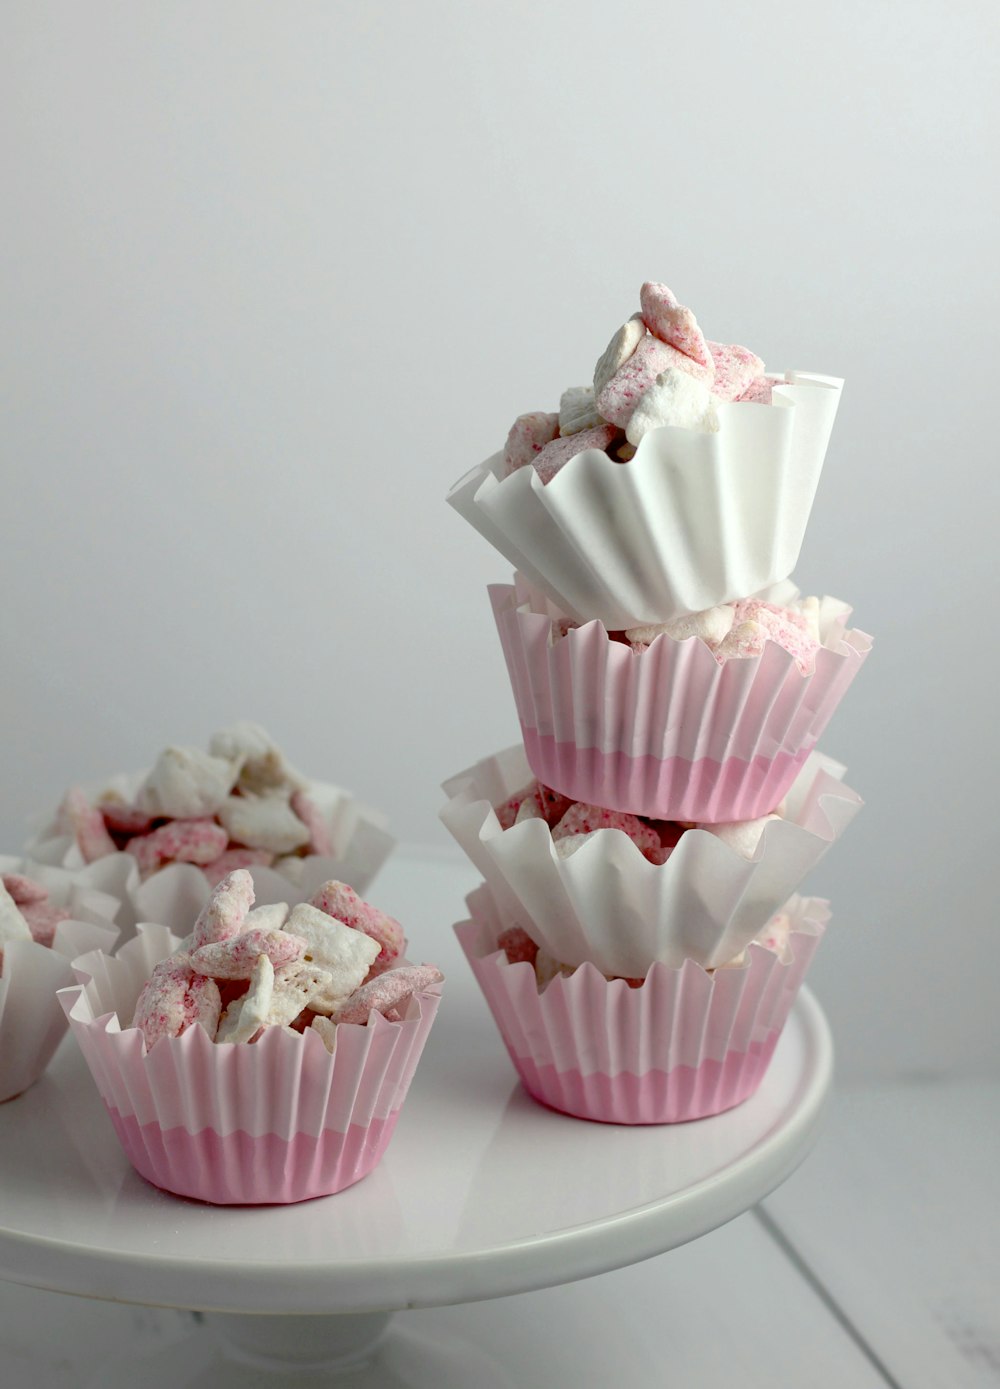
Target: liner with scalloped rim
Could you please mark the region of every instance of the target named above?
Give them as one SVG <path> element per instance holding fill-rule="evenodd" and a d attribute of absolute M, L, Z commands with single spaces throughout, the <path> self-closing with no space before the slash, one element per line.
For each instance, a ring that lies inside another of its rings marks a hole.
<path fill-rule="evenodd" d="M 786 793 L 871 649 L 870 636 L 844 628 L 851 609 L 825 598 L 820 607 L 821 646 L 813 673 L 803 677 L 789 653 L 770 640 L 760 656 L 717 663 L 706 643 L 695 637 L 678 642 L 663 633 L 642 653 L 610 639 L 603 625 L 593 621 L 552 641 L 552 607 L 519 575 L 514 585 L 492 585 L 489 590 L 532 772 L 545 784 L 574 799 L 654 818 L 708 822 L 750 819 L 770 812 Z"/>
<path fill-rule="evenodd" d="M 51 947 L 28 940 L 8 941 L 3 948 L 0 975 L 0 1101 L 8 1100 L 28 1089 L 44 1072 L 66 1030 L 66 1021 L 56 991 L 73 983 L 72 960 L 82 952 L 94 949 L 111 950 L 119 935 L 115 919 L 119 900 L 96 887 L 102 876 L 100 870 L 81 882 L 76 875 L 14 856 L 0 856 L 0 874 L 21 873 L 48 887 L 50 903 L 71 912 L 71 918 L 57 925 Z"/>
<path fill-rule="evenodd" d="M 142 1033 L 129 1025 L 139 991 L 157 963 L 179 946 L 179 939 L 163 927 L 141 924 L 135 937 L 112 956 L 94 951 L 72 962 L 79 986 L 60 991 L 62 1004 L 129 1161 L 146 1180 L 172 1193 L 217 1204 L 286 1204 L 336 1192 L 364 1177 L 376 1166 L 388 1144 L 440 1001 L 440 984 L 411 997 L 402 1021 L 391 1023 L 377 1013 L 364 1025 L 339 1024 L 332 1055 L 312 1028 L 300 1034 L 273 1027 L 252 1045 L 215 1044 L 199 1025 L 148 1050 Z"/>
<path fill-rule="evenodd" d="M 794 897 L 784 906 L 793 921 L 784 955 L 751 944 L 742 963 L 708 973 L 690 959 L 676 969 L 657 962 L 640 988 L 631 988 L 622 980 L 607 981 L 593 965 L 585 964 L 568 977 L 558 976 L 539 992 L 532 966 L 524 961 L 511 965 L 495 943 L 504 923 L 486 884 L 466 898 L 472 919 L 457 924 L 456 932 L 521 1080 L 532 1096 L 548 1106 L 585 1119 L 626 1124 L 676 1123 L 720 1113 L 749 1098 L 761 1082 L 794 1001 L 831 914 L 825 901 Z"/>
<path fill-rule="evenodd" d="M 468 472 L 452 489 L 446 500 L 518 569 L 577 621 L 599 620 L 611 630 L 662 622 L 751 594 L 791 575 L 800 551 L 843 386 L 840 379 L 789 371 L 775 386 L 772 405 L 734 402 L 719 405 L 720 430 L 714 434 L 663 426 L 645 435 L 633 459 L 624 465 L 593 449 L 577 455 L 545 486 L 530 465 L 504 478 L 502 452 Z"/>
<path fill-rule="evenodd" d="M 448 781 L 444 788 L 450 799 L 441 813 L 442 820 L 489 884 L 504 920 L 519 925 L 552 956 L 568 964 L 594 963 L 603 974 L 642 978 L 655 960 L 677 968 L 687 959 L 710 969 L 737 957 L 848 826 L 862 805 L 859 795 L 839 782 L 845 768 L 813 751 L 785 800 L 785 818 L 767 823 L 752 859 L 743 857 L 707 829 L 688 829 L 663 865 L 652 864 L 620 829 L 600 829 L 567 858 L 559 858 L 546 821 L 532 818 L 502 830 L 494 809 L 532 779 L 523 749 L 519 745 L 483 761 Z"/>

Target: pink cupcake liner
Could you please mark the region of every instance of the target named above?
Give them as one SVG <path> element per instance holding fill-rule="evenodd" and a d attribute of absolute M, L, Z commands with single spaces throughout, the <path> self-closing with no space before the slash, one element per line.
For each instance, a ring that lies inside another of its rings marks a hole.
<path fill-rule="evenodd" d="M 456 925 L 456 932 L 521 1081 L 536 1101 L 582 1119 L 621 1124 L 679 1123 L 720 1113 L 748 1099 L 758 1088 L 831 913 L 825 901 L 794 897 L 785 906 L 793 924 L 785 957 L 752 943 L 742 963 L 707 972 L 689 959 L 678 969 L 655 963 L 641 988 L 631 988 L 621 979 L 609 981 L 589 962 L 569 976 L 557 976 L 540 993 L 530 963 L 509 964 L 495 943 L 506 922 L 485 884 L 466 898 L 472 918 Z"/>
<path fill-rule="evenodd" d="M 171 1193 L 216 1204 L 285 1204 L 332 1194 L 360 1180 L 376 1166 L 388 1144 L 441 999 L 438 985 L 412 998 L 402 1021 L 391 1023 L 376 1012 L 365 1026 L 340 1024 L 332 1055 L 313 1030 L 298 1034 L 272 1028 L 254 1045 L 216 1045 L 199 1025 L 148 1050 L 141 1032 L 128 1026 L 140 988 L 156 963 L 180 944 L 165 927 L 140 925 L 137 936 L 112 957 L 95 951 L 73 961 L 79 986 L 60 991 L 60 999 L 126 1155 L 143 1178 Z"/>
<path fill-rule="evenodd" d="M 836 378 L 791 371 L 775 383 L 772 405 L 732 402 L 719 405 L 720 429 L 716 434 L 665 426 L 651 431 L 642 440 L 633 459 L 623 465 L 592 448 L 576 456 L 546 486 L 530 466 L 504 477 L 502 452 L 470 471 L 453 486 L 446 500 L 520 571 L 567 613 L 582 622 L 596 619 L 612 630 L 666 621 L 753 593 L 788 577 L 797 561 L 844 383 Z"/>
<path fill-rule="evenodd" d="M 821 611 L 822 646 L 812 675 L 802 676 L 789 653 L 771 641 L 759 657 L 717 663 L 707 645 L 695 637 L 681 642 L 662 634 L 642 653 L 611 639 L 602 624 L 592 621 L 552 642 L 551 608 L 517 575 L 515 585 L 493 585 L 489 590 L 531 769 L 543 783 L 574 799 L 653 818 L 707 822 L 751 819 L 772 811 L 789 789 L 871 649 L 868 635 L 843 628 L 849 609 L 831 600 Z"/>
<path fill-rule="evenodd" d="M 678 968 L 688 959 L 708 970 L 729 962 L 749 944 L 853 820 L 862 804 L 860 797 L 838 780 L 845 769 L 814 750 L 785 798 L 784 818 L 766 823 L 754 854 L 748 859 L 707 829 L 686 830 L 664 864 L 651 864 L 623 830 L 601 829 L 567 857 L 560 857 L 546 821 L 532 818 L 502 830 L 495 809 L 532 779 L 525 752 L 519 745 L 479 763 L 444 784 L 450 800 L 440 814 L 443 822 L 486 880 L 504 917 L 519 923 L 552 957 L 571 965 L 594 964 L 602 973 L 630 978 L 644 977 L 655 961 Z"/>

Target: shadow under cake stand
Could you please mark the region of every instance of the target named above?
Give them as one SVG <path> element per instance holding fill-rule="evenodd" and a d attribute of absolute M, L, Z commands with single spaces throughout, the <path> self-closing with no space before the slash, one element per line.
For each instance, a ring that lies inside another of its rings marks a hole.
<path fill-rule="evenodd" d="M 448 978 L 442 1007 L 388 1152 L 372 1175 L 338 1195 L 284 1207 L 213 1207 L 170 1196 L 145 1183 L 126 1162 L 77 1047 L 68 1036 L 45 1076 L 26 1094 L 0 1107 L 0 1278 L 65 1294 L 208 1313 L 204 1327 L 191 1338 L 143 1360 L 111 1361 L 100 1373 L 101 1386 L 207 1386 L 218 1389 L 331 1384 L 493 1389 L 509 1385 L 501 1366 L 483 1361 L 476 1350 L 386 1327 L 393 1311 L 472 1302 L 567 1283 L 637 1262 L 695 1239 L 750 1208 L 787 1178 L 811 1148 L 832 1075 L 832 1048 L 824 1015 L 808 991 L 801 992 L 757 1095 L 724 1115 L 682 1125 L 631 1128 L 578 1121 L 535 1104 L 518 1084 L 471 975 L 454 942 L 438 956 Z"/>

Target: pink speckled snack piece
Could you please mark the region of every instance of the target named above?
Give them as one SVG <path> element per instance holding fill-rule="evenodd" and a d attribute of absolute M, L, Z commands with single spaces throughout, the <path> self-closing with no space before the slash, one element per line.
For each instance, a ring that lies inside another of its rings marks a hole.
<path fill-rule="evenodd" d="M 195 921 L 192 936 L 192 949 L 197 950 L 206 945 L 227 941 L 239 935 L 248 914 L 255 900 L 255 895 L 252 875 L 245 869 L 237 869 L 229 874 L 215 886 L 207 902 Z"/>
<path fill-rule="evenodd" d="M 143 875 L 155 872 L 165 861 L 185 862 L 203 866 L 216 860 L 225 850 L 229 840 L 227 831 L 210 819 L 179 819 L 163 825 L 147 835 L 129 840 L 125 850 L 135 858 Z"/>
<path fill-rule="evenodd" d="M 213 979 L 194 973 L 183 956 L 173 956 L 159 963 L 138 997 L 132 1025 L 141 1030 L 149 1048 L 163 1038 L 178 1038 L 193 1024 L 202 1024 L 209 1037 L 214 1036 L 221 1012 L 221 999 L 218 987 Z"/>
<path fill-rule="evenodd" d="M 52 947 L 57 926 L 62 922 L 70 919 L 71 913 L 46 901 L 36 902 L 19 904 L 19 909 L 26 922 L 35 942 L 47 947 Z"/>
<path fill-rule="evenodd" d="M 256 866 L 270 867 L 275 862 L 275 855 L 269 850 L 238 847 L 228 849 L 212 862 L 204 866 L 203 871 L 210 885 L 214 886 L 230 873 L 238 869 L 246 869 Z"/>
<path fill-rule="evenodd" d="M 750 384 L 738 398 L 739 402 L 749 402 L 770 405 L 772 401 L 772 393 L 774 385 L 781 384 L 765 376 L 761 376 L 753 380 Z"/>
<path fill-rule="evenodd" d="M 498 948 L 503 950 L 509 963 L 514 964 L 525 960 L 534 967 L 538 954 L 538 946 L 523 928 L 514 926 L 501 931 L 497 939 Z"/>
<path fill-rule="evenodd" d="M 309 853 L 330 857 L 333 856 L 333 843 L 329 825 L 320 808 L 312 798 L 303 790 L 299 789 L 294 792 L 291 798 L 291 810 L 306 825 L 310 838 L 307 847 Z"/>
<path fill-rule="evenodd" d="M 574 457 L 588 449 L 606 450 L 618 433 L 616 426 L 608 423 L 569 436 L 556 438 L 542 449 L 533 459 L 533 465 L 543 483 L 547 483 Z"/>
<path fill-rule="evenodd" d="M 553 842 L 573 836 L 590 834 L 602 829 L 620 830 L 628 836 L 644 854 L 653 853 L 659 854 L 661 843 L 658 833 L 634 815 L 576 801 L 551 832 Z"/>
<path fill-rule="evenodd" d="M 711 377 L 714 364 L 703 334 L 692 311 L 681 305 L 668 287 L 662 283 L 646 282 L 641 286 L 640 297 L 643 319 L 646 326 L 653 335 L 693 360 Z"/>
<path fill-rule="evenodd" d="M 338 1024 L 364 1024 L 373 1011 L 384 1012 L 397 1008 L 412 996 L 443 980 L 443 975 L 436 967 L 429 965 L 409 965 L 389 970 L 364 984 L 344 1002 L 336 1014 L 335 1019 Z"/>
<path fill-rule="evenodd" d="M 45 886 L 22 874 L 3 874 L 2 879 L 3 885 L 16 905 L 20 907 L 41 903 L 47 901 L 49 895 L 48 890 Z"/>
<path fill-rule="evenodd" d="M 715 366 L 715 374 L 711 384 L 712 394 L 725 401 L 736 400 L 765 369 L 765 364 L 756 354 L 741 345 L 710 342 L 709 346 Z"/>
<path fill-rule="evenodd" d="M 133 837 L 146 835 L 153 827 L 153 817 L 141 808 L 123 801 L 102 801 L 97 805 L 108 830 L 114 834 L 127 835 Z"/>
<path fill-rule="evenodd" d="M 504 449 L 504 472 L 505 476 L 534 461 L 538 454 L 551 442 L 559 437 L 559 413 L 531 412 L 518 417 L 509 431 Z"/>
<path fill-rule="evenodd" d="M 821 644 L 811 633 L 804 617 L 796 612 L 754 599 L 747 599 L 735 604 L 733 627 L 714 652 L 717 661 L 722 665 L 727 659 L 752 657 L 761 654 L 768 639 L 774 641 L 792 656 L 801 675 L 809 675 L 815 668 L 816 656 Z"/>
<path fill-rule="evenodd" d="M 252 928 L 228 940 L 204 945 L 193 952 L 190 958 L 191 968 L 200 974 L 210 975 L 217 979 L 249 979 L 260 957 L 265 955 L 275 968 L 297 962 L 305 952 L 305 942 L 294 935 L 281 930 L 270 930 L 266 928 Z"/>
<path fill-rule="evenodd" d="M 340 921 L 347 926 L 363 932 L 380 945 L 380 952 L 373 966 L 383 968 L 401 955 L 405 945 L 405 935 L 400 923 L 366 902 L 347 884 L 331 880 L 321 886 L 311 900 L 311 905 Z"/>
<path fill-rule="evenodd" d="M 117 847 L 106 827 L 100 811 L 90 802 L 82 789 L 78 787 L 72 787 L 67 792 L 62 804 L 62 809 L 69 821 L 80 852 L 87 864 L 117 851 Z"/>
<path fill-rule="evenodd" d="M 654 337 L 648 334 L 642 340 L 632 355 L 609 381 L 597 398 L 597 408 L 602 416 L 622 428 L 626 427 L 643 394 L 652 386 L 658 376 L 669 368 L 674 367 L 707 381 L 711 381 L 711 370 L 701 366 L 692 358 Z"/>

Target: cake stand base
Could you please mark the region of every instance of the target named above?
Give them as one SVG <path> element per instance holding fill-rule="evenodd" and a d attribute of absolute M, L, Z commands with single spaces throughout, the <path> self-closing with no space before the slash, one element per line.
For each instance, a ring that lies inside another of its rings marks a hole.
<path fill-rule="evenodd" d="M 206 1314 L 202 1331 L 149 1357 L 131 1357 L 106 1364 L 89 1389 L 179 1389 L 339 1389 L 469 1389 L 515 1389 L 507 1374 L 479 1351 L 450 1335 L 446 1344 L 415 1331 L 389 1327 L 391 1313 L 303 1316 Z"/>

